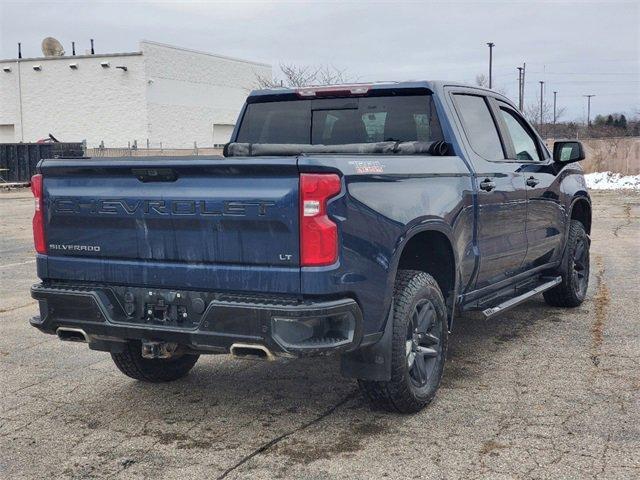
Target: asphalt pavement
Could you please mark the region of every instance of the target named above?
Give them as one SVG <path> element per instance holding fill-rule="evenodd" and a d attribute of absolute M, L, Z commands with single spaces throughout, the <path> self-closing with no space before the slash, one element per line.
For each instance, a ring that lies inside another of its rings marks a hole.
<path fill-rule="evenodd" d="M 457 318 L 443 382 L 435 401 L 421 413 L 410 416 L 372 412 L 358 391 L 355 382 L 341 378 L 337 359 L 265 362 L 232 359 L 228 356 L 203 356 L 187 378 L 168 384 L 144 384 L 122 376 L 106 353 L 89 351 L 85 345 L 64 343 L 29 326 L 28 319 L 38 312 L 29 295 L 29 286 L 36 281 L 31 234 L 32 197 L 26 189 L 0 193 L 0 479 L 69 478 L 255 479 L 510 478 L 640 478 L 640 194 L 631 192 L 597 192 L 593 194 L 592 266 L 588 299 L 581 307 L 569 310 L 547 307 L 540 296 L 488 322 L 476 314 Z"/>

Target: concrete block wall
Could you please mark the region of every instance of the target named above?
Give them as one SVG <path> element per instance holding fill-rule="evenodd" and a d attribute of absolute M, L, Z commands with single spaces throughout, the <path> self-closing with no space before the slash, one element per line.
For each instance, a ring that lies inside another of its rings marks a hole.
<path fill-rule="evenodd" d="M 150 143 L 157 145 L 161 140 L 164 146 L 176 148 L 191 148 L 195 140 L 199 146 L 210 147 L 214 145 L 213 132 L 214 124 L 230 125 L 235 124 L 238 115 L 248 93 L 256 87 L 256 76 L 271 76 L 271 69 L 269 65 L 241 60 L 169 46 L 153 42 L 144 41 L 139 45 L 144 58 L 147 81 L 147 104 Z"/>
<path fill-rule="evenodd" d="M 15 132 L 19 131 L 20 126 L 19 121 L 19 106 L 18 99 L 19 95 L 18 74 L 18 63 L 2 63 L 0 66 L 0 143 L 11 143 L 16 141 Z M 6 73 L 3 69 L 9 70 Z"/>
<path fill-rule="evenodd" d="M 45 137 L 51 132 L 58 140 L 72 142 L 86 140 L 89 146 L 96 146 L 103 140 L 107 146 L 120 146 L 136 138 L 146 138 L 145 76 L 143 58 L 140 54 L 116 56 L 68 56 L 60 58 L 24 59 L 20 62 L 0 62 L 0 124 L 15 124 L 15 141 L 33 142 Z M 18 93 L 18 76 L 22 95 L 22 126 L 20 122 L 20 99 Z M 9 73 L 4 72 L 1 68 L 8 65 L 13 70 Z M 118 65 L 127 66 L 127 71 L 116 69 Z M 109 68 L 102 68 L 101 62 L 109 62 Z M 70 64 L 77 64 L 77 69 L 70 68 Z M 40 66 L 40 71 L 34 70 L 33 66 Z"/>
<path fill-rule="evenodd" d="M 216 141 L 220 142 L 220 131 L 228 132 L 236 120 L 246 96 L 255 86 L 256 75 L 271 76 L 270 65 L 223 57 L 142 40 L 139 52 L 123 54 L 69 56 L 0 61 L 0 142 L 33 142 L 52 134 L 61 141 L 72 142 L 86 140 L 88 147 L 97 147 L 103 140 L 106 147 L 125 147 L 136 140 L 140 148 L 145 147 L 148 138 L 152 147 L 158 147 L 161 141 L 164 148 L 192 148 L 195 140 L 199 147 L 212 147 L 214 143 L 214 125 L 226 125 L 217 130 Z M 102 68 L 101 62 L 109 62 L 109 68 Z M 69 68 L 72 63 L 77 65 L 77 69 Z M 126 71 L 117 68 L 126 65 Z M 39 72 L 32 68 L 40 65 Z"/>

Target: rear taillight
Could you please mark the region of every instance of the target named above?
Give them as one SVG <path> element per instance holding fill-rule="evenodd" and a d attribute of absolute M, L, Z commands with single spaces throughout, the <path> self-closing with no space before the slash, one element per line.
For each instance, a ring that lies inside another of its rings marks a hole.
<path fill-rule="evenodd" d="M 329 219 L 326 211 L 327 201 L 341 191 L 341 184 L 339 176 L 335 174 L 300 174 L 300 252 L 301 266 L 317 266 L 333 264 L 337 260 L 338 248 L 338 238 L 337 225 Z"/>
<path fill-rule="evenodd" d="M 31 177 L 31 189 L 34 197 L 35 209 L 33 219 L 33 227 L 34 243 L 37 253 L 43 254 L 47 253 L 45 238 L 44 227 L 43 193 L 43 178 L 41 174 L 37 174 Z"/>

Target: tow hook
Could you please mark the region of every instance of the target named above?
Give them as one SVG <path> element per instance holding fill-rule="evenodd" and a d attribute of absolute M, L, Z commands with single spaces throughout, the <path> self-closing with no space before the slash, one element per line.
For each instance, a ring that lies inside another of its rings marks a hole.
<path fill-rule="evenodd" d="M 178 343 L 146 341 L 142 340 L 142 357 L 148 359 L 165 359 L 172 358 L 176 354 L 178 347 Z"/>

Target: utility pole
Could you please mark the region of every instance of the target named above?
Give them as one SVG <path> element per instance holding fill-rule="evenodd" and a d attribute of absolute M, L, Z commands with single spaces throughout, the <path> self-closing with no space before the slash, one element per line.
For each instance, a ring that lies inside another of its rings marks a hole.
<path fill-rule="evenodd" d="M 590 119 L 590 109 L 591 97 L 592 97 L 596 96 L 593 94 L 589 94 L 591 95 L 583 95 L 583 97 L 586 97 L 588 102 L 587 124 L 587 128 L 591 126 Z"/>
<path fill-rule="evenodd" d="M 526 62 L 523 62 L 522 79 L 522 106 L 524 110 L 525 85 L 526 66 Z"/>
<path fill-rule="evenodd" d="M 519 90 L 518 95 L 519 101 L 518 105 L 521 112 L 523 111 L 523 101 L 522 97 L 523 89 L 523 67 L 517 67 L 518 73 L 518 82 Z"/>
<path fill-rule="evenodd" d="M 543 95 L 544 81 L 539 81 L 540 85 L 540 131 L 542 131 L 543 121 Z"/>
<path fill-rule="evenodd" d="M 554 98 L 553 105 L 553 123 L 555 127 L 556 121 L 556 114 L 557 96 L 557 91 L 553 91 Z"/>
<path fill-rule="evenodd" d="M 491 90 L 492 86 L 492 51 L 495 44 L 492 42 L 488 42 L 487 44 L 489 47 L 489 87 Z"/>

